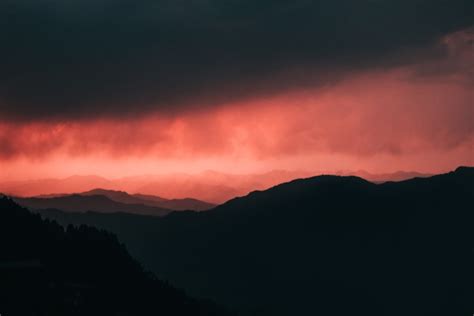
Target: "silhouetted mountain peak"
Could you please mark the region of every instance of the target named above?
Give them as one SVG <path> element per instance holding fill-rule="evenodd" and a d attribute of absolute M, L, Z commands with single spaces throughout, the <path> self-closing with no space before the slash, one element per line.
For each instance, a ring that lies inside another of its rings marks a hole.
<path fill-rule="evenodd" d="M 260 191 L 254 191 L 245 196 L 233 199 L 215 208 L 213 212 L 226 211 L 233 211 L 240 212 L 243 210 L 264 208 L 268 210 L 280 209 L 284 206 L 290 209 L 297 208 L 300 206 L 315 206 L 324 201 L 334 200 L 336 202 L 341 199 L 351 199 L 360 191 L 364 191 L 376 186 L 376 184 L 355 176 L 320 175 L 313 177 L 293 180 L 285 183 L 280 184 L 266 190 Z"/>
<path fill-rule="evenodd" d="M 254 191 L 257 192 L 266 192 L 291 191 L 310 190 L 327 189 L 331 188 L 331 189 L 335 186 L 361 186 L 365 187 L 370 186 L 374 186 L 375 184 L 364 179 L 356 176 L 323 175 L 314 176 L 314 177 L 298 179 L 283 183 L 275 186 L 267 190 L 263 191 Z"/>
<path fill-rule="evenodd" d="M 474 173 L 474 167 L 468 166 L 459 166 L 454 172 L 458 174 L 468 174 L 473 175 Z"/>

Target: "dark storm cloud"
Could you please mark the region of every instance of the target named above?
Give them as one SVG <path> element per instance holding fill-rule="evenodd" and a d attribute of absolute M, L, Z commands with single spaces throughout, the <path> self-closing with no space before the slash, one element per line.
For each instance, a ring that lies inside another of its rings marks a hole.
<path fill-rule="evenodd" d="M 417 0 L 403 1 L 363 0 L 359 1 L 339 0 L 306 1 L 302 0 L 189 0 L 100 0 L 2 0 L 0 4 L 0 120 L 30 120 L 54 118 L 79 118 L 138 115 L 153 111 L 172 112 L 203 104 L 210 104 L 332 79 L 342 72 L 408 60 L 412 52 L 429 46 L 441 35 L 472 25 L 474 2 L 461 0 Z"/>

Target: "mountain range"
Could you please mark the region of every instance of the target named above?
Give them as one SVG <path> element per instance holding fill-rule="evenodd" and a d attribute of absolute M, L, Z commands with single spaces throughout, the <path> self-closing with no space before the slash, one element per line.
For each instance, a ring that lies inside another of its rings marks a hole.
<path fill-rule="evenodd" d="M 64 225 L 88 224 L 114 232 L 136 258 L 157 275 L 197 297 L 212 299 L 236 310 L 242 315 L 372 315 L 377 316 L 470 315 L 474 309 L 474 269 L 474 237 L 472 208 L 474 200 L 474 167 L 461 167 L 452 172 L 429 177 L 376 184 L 355 176 L 318 176 L 284 183 L 263 191 L 255 191 L 243 197 L 233 199 L 207 212 L 174 212 L 162 217 L 144 216 L 127 214 L 67 213 L 56 210 L 42 210 L 41 214 Z"/>
<path fill-rule="evenodd" d="M 85 212 L 89 211 L 102 212 L 117 212 L 161 216 L 174 211 L 190 210 L 201 211 L 209 209 L 216 205 L 194 199 L 164 199 L 156 196 L 139 194 L 131 195 L 125 192 L 101 189 L 95 189 L 93 190 L 75 194 L 52 194 L 26 198 L 16 197 L 14 199 L 17 203 L 32 210 L 47 209 L 57 209 L 69 212 Z"/>
<path fill-rule="evenodd" d="M 309 177 L 322 172 L 274 170 L 269 172 L 253 174 L 231 174 L 207 170 L 203 172 L 194 174 L 174 173 L 159 175 L 152 175 L 134 176 L 115 179 L 108 179 L 97 176 L 73 176 L 62 179 L 43 179 L 27 181 L 0 182 L 0 192 L 15 196 L 26 197 L 55 194 L 73 194 L 101 188 L 108 190 L 123 191 L 133 194 L 139 194 L 159 196 L 164 199 L 181 199 L 194 198 L 214 204 L 221 204 L 235 197 L 245 195 L 254 190 L 264 190 L 280 183 L 300 178 Z M 420 173 L 399 171 L 394 173 L 374 174 L 361 170 L 353 172 L 343 170 L 333 173 L 339 175 L 356 175 L 373 182 L 398 181 L 416 177 L 425 177 L 430 175 Z M 176 209 L 172 207 L 160 205 L 159 207 Z"/>
<path fill-rule="evenodd" d="M 117 202 L 103 195 L 93 195 L 87 196 L 76 194 L 60 196 L 45 198 L 44 197 L 38 198 L 39 197 L 26 198 L 14 197 L 15 202 L 32 210 L 49 209 L 57 209 L 69 212 L 85 212 L 92 211 L 104 213 L 111 213 L 122 212 L 127 213 L 160 216 L 170 213 L 172 210 L 140 204 L 130 204 Z"/>

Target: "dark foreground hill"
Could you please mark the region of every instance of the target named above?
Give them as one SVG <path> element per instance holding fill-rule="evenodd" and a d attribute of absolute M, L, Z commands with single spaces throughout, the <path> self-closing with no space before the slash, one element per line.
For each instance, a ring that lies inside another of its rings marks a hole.
<path fill-rule="evenodd" d="M 56 223 L 41 219 L 39 215 L 34 215 L 7 198 L 0 196 L 0 315 L 18 316 L 39 315 L 51 316 L 102 315 L 226 315 L 226 312 L 209 303 L 192 299 L 174 288 L 143 271 L 141 267 L 127 252 L 112 234 L 85 226 L 74 228 L 70 226 L 65 230 Z"/>
<path fill-rule="evenodd" d="M 158 275 L 198 296 L 212 298 L 219 302 L 237 307 L 249 315 L 353 315 L 374 316 L 471 315 L 474 310 L 474 207 L 474 168 L 459 168 L 454 172 L 423 179 L 419 178 L 400 182 L 374 184 L 357 177 L 322 176 L 294 181 L 232 200 L 210 211 L 201 213 L 188 212 L 172 213 L 162 218 L 121 214 L 66 214 L 55 211 L 43 213 L 64 223 L 86 223 L 109 229 L 117 234 L 135 256 Z"/>

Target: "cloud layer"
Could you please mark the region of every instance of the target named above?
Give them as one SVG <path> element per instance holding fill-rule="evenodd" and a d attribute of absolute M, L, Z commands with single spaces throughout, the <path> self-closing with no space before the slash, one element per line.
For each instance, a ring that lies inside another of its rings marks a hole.
<path fill-rule="evenodd" d="M 230 1 L 197 0 L 193 1 L 113 1 L 5 0 L 0 3 L 0 36 L 2 43 L 0 60 L 0 177 L 11 179 L 93 173 L 110 177 L 169 171 L 195 172 L 207 169 L 241 172 L 260 172 L 276 168 L 313 170 L 364 169 L 379 173 L 411 168 L 426 172 L 447 171 L 461 164 L 474 164 L 474 28 L 472 24 L 473 1 L 396 1 L 369 0 L 357 1 L 265 1 L 234 0 Z"/>
<path fill-rule="evenodd" d="M 138 117 L 148 113 L 172 114 L 203 109 L 259 96 L 268 96 L 278 91 L 324 84 L 347 77 L 351 72 L 408 63 L 420 58 L 431 59 L 447 53 L 437 49 L 436 42 L 441 36 L 472 25 L 473 2 L 465 0 L 419 0 L 393 1 L 373 0 L 353 1 L 343 0 L 295 1 L 271 0 L 183 1 L 169 0 L 73 1 L 51 0 L 3 0 L 0 5 L 0 36 L 2 43 L 0 54 L 0 121 L 18 120 L 27 121 Z"/>
<path fill-rule="evenodd" d="M 20 157 L 46 158 L 53 153 L 60 152 L 73 156 L 103 155 L 117 158 L 134 156 L 153 155 L 158 159 L 237 155 L 247 155 L 257 159 L 289 155 L 323 153 L 336 153 L 360 156 L 369 156 L 381 153 L 395 155 L 403 155 L 414 151 L 447 150 L 463 145 L 472 144 L 474 133 L 473 119 L 472 88 L 469 82 L 420 80 L 404 70 L 399 69 L 389 72 L 364 74 L 350 79 L 332 87 L 255 99 L 244 104 L 234 103 L 216 110 L 170 118 L 155 116 L 131 120 L 93 120 L 85 122 L 43 122 L 23 124 L 0 124 L 0 159 L 13 159 Z"/>
<path fill-rule="evenodd" d="M 0 158 L 9 174 L 68 175 L 72 173 L 92 173 L 113 176 L 175 171 L 193 172 L 206 169 L 241 172 L 263 171 L 278 168 L 313 170 L 363 169 L 380 172 L 410 169 L 431 172 L 447 171 L 461 164 L 474 165 L 474 109 L 472 31 L 466 30 L 441 38 L 439 42 L 448 53 L 439 58 L 406 65 L 354 73 L 342 80 L 322 86 L 278 93 L 268 97 L 255 97 L 248 100 L 225 103 L 220 107 L 168 116 L 156 112 L 145 117 L 127 118 L 106 118 L 82 120 L 56 120 L 24 122 L 5 122 L 0 124 Z"/>

